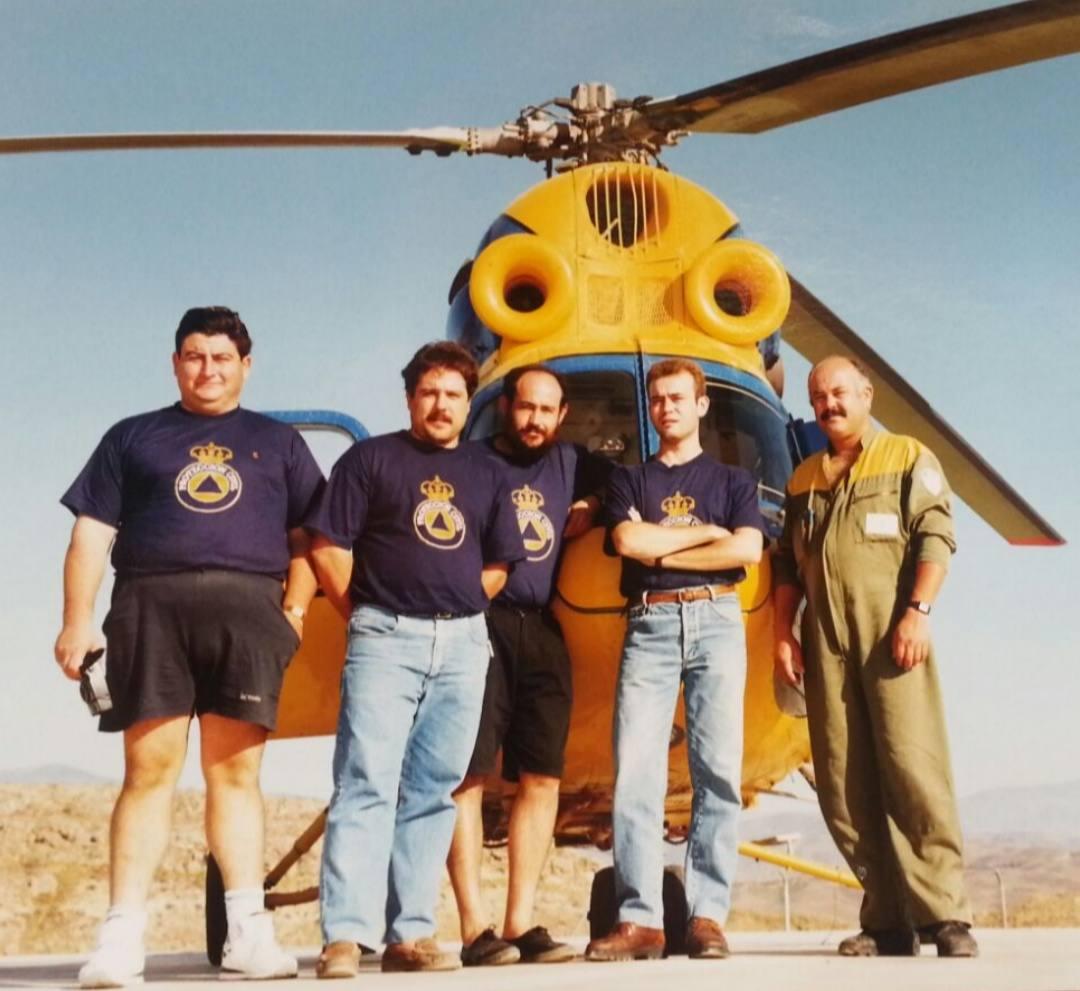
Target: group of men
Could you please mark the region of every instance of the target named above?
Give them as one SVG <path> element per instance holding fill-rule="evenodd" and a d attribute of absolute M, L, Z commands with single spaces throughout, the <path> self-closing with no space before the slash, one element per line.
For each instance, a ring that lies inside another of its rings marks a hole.
<path fill-rule="evenodd" d="M 104 628 L 109 708 L 99 728 L 123 733 L 125 774 L 110 826 L 110 902 L 96 948 L 78 975 L 82 987 L 119 987 L 143 975 L 147 893 L 168 839 L 171 807 L 193 716 L 199 718 L 208 846 L 223 874 L 227 922 L 223 974 L 256 979 L 295 976 L 298 962 L 278 944 L 264 901 L 260 764 L 284 676 L 317 586 L 349 625 L 322 866 L 320 978 L 354 977 L 364 951 L 381 945 L 384 972 L 571 960 L 576 953 L 532 921 L 534 899 L 554 828 L 573 691 L 569 657 L 549 607 L 564 542 L 602 523 L 609 553 L 621 555 L 629 619 L 615 694 L 613 822 L 617 925 L 585 948 L 590 961 L 638 959 L 663 955 L 662 838 L 669 733 L 680 686 L 685 702 L 693 803 L 685 866 L 689 955 L 723 958 L 737 844 L 746 648 L 737 585 L 763 554 L 764 533 L 753 476 L 708 457 L 699 436 L 709 403 L 701 368 L 687 359 L 659 360 L 647 373 L 648 414 L 660 440 L 658 454 L 642 466 L 616 467 L 557 436 L 569 406 L 561 376 L 542 364 L 513 369 L 503 380 L 501 433 L 482 443 L 461 440 L 479 372 L 469 352 L 447 341 L 421 347 L 403 371 L 409 428 L 356 443 L 324 478 L 296 430 L 239 406 L 251 361 L 251 339 L 238 314 L 221 306 L 188 310 L 176 331 L 173 361 L 180 402 L 115 424 L 61 501 L 77 516 L 64 565 L 64 620 L 54 653 L 65 674 L 77 679 L 85 656 L 101 644 L 92 619 L 110 548 L 116 579 Z M 848 359 L 830 359 L 813 369 L 809 393 L 830 449 L 800 465 L 790 482 L 784 532 L 775 553 L 777 672 L 805 685 L 821 804 L 834 838 L 865 887 L 860 933 L 840 945 L 846 954 L 918 953 L 919 932 L 936 940 L 939 954 L 974 955 L 941 709 L 926 620 L 953 546 L 947 487 L 933 456 L 916 442 L 870 428 L 870 380 Z M 517 782 L 509 823 L 509 885 L 502 929 L 489 924 L 481 898 L 482 796 L 501 751 L 503 777 Z M 444 863 L 457 900 L 463 949 L 449 954 L 435 939 L 434 914 Z M 801 649 L 791 627 L 805 593 Z"/>

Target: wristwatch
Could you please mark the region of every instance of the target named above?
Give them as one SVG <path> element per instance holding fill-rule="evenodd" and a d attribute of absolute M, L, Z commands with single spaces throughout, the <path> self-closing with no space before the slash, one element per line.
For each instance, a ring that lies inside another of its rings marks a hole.
<path fill-rule="evenodd" d="M 298 620 L 303 620 L 305 616 L 305 610 L 297 605 L 286 606 L 288 607 L 283 606 L 283 611 Z"/>
<path fill-rule="evenodd" d="M 908 604 L 908 607 L 914 609 L 920 613 L 927 616 L 931 613 L 931 603 L 925 601 L 912 599 Z"/>

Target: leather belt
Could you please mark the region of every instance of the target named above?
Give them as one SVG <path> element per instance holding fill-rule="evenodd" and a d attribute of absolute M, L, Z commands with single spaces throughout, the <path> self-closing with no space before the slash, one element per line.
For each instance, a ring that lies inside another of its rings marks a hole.
<path fill-rule="evenodd" d="M 711 600 L 723 595 L 735 592 L 737 587 L 733 584 L 716 584 L 690 587 L 663 591 L 646 591 L 641 594 L 641 605 L 680 603 L 694 602 L 707 599 Z"/>

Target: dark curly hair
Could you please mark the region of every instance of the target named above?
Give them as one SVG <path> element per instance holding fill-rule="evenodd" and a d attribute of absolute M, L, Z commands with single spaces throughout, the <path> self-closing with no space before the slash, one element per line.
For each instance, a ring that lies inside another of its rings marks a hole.
<path fill-rule="evenodd" d="M 428 372 L 434 369 L 445 369 L 459 372 L 464 379 L 468 397 L 472 397 L 478 385 L 478 367 L 476 361 L 464 347 L 452 341 L 436 341 L 424 345 L 417 351 L 401 373 L 404 380 L 406 393 L 412 396 L 420 379 Z"/>
<path fill-rule="evenodd" d="M 252 342 L 247 329 L 237 312 L 223 306 L 190 308 L 182 317 L 175 334 L 175 351 L 179 356 L 184 339 L 193 334 L 200 333 L 209 336 L 223 334 L 234 342 L 241 357 L 245 357 L 251 353 Z"/>

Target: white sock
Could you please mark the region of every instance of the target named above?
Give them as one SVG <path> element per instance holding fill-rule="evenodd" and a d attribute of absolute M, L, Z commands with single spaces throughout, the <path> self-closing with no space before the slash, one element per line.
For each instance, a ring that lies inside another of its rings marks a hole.
<path fill-rule="evenodd" d="M 256 887 L 251 888 L 233 889 L 225 892 L 225 905 L 228 930 L 230 934 L 235 931 L 237 924 L 264 910 L 264 889 Z"/>
<path fill-rule="evenodd" d="M 102 925 L 101 932 L 102 942 L 107 935 L 110 940 L 134 943 L 142 943 L 147 925 L 147 913 L 145 907 L 119 904 L 110 906 Z"/>

